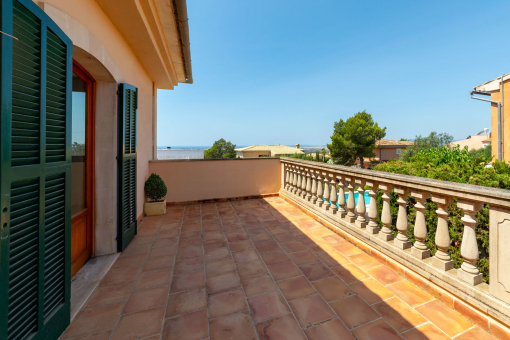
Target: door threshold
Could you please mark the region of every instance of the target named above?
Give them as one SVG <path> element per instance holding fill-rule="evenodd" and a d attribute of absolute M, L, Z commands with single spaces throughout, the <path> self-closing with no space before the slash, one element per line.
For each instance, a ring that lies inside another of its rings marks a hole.
<path fill-rule="evenodd" d="M 114 263 L 120 253 L 110 255 L 100 256 L 89 259 L 71 280 L 71 321 L 75 318 L 78 313 L 83 307 L 95 289 Z"/>

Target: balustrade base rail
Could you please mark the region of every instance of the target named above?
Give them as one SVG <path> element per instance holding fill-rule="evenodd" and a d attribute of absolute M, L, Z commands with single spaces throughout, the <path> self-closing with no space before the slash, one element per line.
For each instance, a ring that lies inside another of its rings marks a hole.
<path fill-rule="evenodd" d="M 505 250 L 510 240 L 510 192 L 494 189 L 374 171 L 286 158 L 282 158 L 282 185 L 280 195 L 313 214 L 338 232 L 354 237 L 421 276 L 484 313 L 506 324 L 510 324 L 510 253 Z M 476 265 L 479 255 L 475 229 L 477 214 L 483 203 L 490 204 L 490 267 L 490 285 L 483 283 L 483 276 Z M 461 246 L 462 266 L 458 269 L 453 269 L 453 262 L 448 253 L 450 242 L 447 207 L 453 198 L 458 198 L 457 206 L 465 212 L 462 221 L 464 226 Z M 426 243 L 427 231 L 425 212 L 427 199 L 431 199 L 439 207 L 436 211 L 438 219 L 435 241 L 438 250 L 432 257 Z M 405 198 L 409 195 L 415 198 L 416 217 L 413 233 L 415 240 L 413 245 L 407 237 L 408 225 Z M 390 202 L 390 193 L 392 189 L 398 196 L 399 209 L 396 224 L 397 236 L 393 235 Z M 381 190 L 383 207 L 380 218 L 383 228 L 378 225 L 377 189 Z M 369 187 L 370 204 L 366 206 L 364 198 L 365 187 Z M 354 199 L 355 190 L 359 192 L 357 205 Z M 348 191 L 348 200 L 344 198 Z"/>

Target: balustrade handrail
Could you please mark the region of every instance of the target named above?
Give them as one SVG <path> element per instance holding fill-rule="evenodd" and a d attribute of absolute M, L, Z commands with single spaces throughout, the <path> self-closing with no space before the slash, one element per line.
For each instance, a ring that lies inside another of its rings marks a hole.
<path fill-rule="evenodd" d="M 447 181 L 385 172 L 324 163 L 284 157 L 281 157 L 281 162 L 314 168 L 346 175 L 354 175 L 364 179 L 420 190 L 426 191 L 432 194 L 436 194 L 456 197 L 480 202 L 495 206 L 510 208 L 510 190 Z"/>

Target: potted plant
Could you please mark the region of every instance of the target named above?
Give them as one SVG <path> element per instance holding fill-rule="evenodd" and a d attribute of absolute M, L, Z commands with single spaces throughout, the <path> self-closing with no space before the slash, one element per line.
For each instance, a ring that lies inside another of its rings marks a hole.
<path fill-rule="evenodd" d="M 147 216 L 164 215 L 166 211 L 166 199 L 164 199 L 167 193 L 167 188 L 164 182 L 159 175 L 152 173 L 149 177 L 145 183 L 145 191 L 149 201 L 144 204 L 144 211 Z"/>

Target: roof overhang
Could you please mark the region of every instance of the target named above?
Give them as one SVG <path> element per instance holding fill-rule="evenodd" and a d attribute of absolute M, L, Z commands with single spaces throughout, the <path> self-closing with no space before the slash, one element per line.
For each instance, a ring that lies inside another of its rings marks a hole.
<path fill-rule="evenodd" d="M 500 90 L 501 78 L 501 76 L 497 78 L 480 85 L 474 87 L 472 88 L 476 91 L 485 92 L 496 92 Z M 503 81 L 506 81 L 510 79 L 510 73 L 508 74 L 503 75 Z"/>
<path fill-rule="evenodd" d="M 189 50 L 189 31 L 187 21 L 186 0 L 157 0 L 149 1 L 127 0 L 96 0 L 124 38 L 140 62 L 159 89 L 171 89 L 179 83 L 192 83 L 191 66 L 191 60 Z"/>

